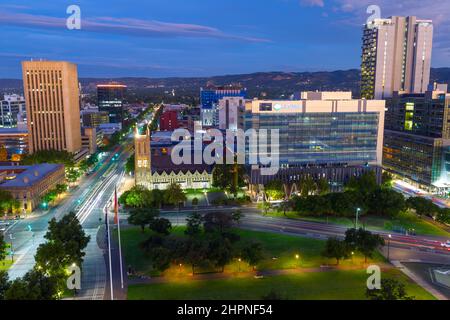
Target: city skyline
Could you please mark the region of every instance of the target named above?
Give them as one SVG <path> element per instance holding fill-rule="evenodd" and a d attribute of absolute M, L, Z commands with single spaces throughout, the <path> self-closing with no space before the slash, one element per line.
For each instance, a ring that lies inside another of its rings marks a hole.
<path fill-rule="evenodd" d="M 5 35 L 0 41 L 2 48 L 0 66 L 0 78 L 20 78 L 20 61 L 32 59 L 63 60 L 78 64 L 80 77 L 138 77 L 205 76 L 247 73 L 262 71 L 325 71 L 360 68 L 362 26 L 370 15 L 366 11 L 369 5 L 379 5 L 383 19 L 392 15 L 414 15 L 421 19 L 432 19 L 435 27 L 432 67 L 444 67 L 450 65 L 450 51 L 445 47 L 450 40 L 448 34 L 449 23 L 444 18 L 450 7 L 443 4 L 429 5 L 430 1 L 398 1 L 392 5 L 388 1 L 318 0 L 270 0 L 261 5 L 252 0 L 242 3 L 233 0 L 223 4 L 200 1 L 195 5 L 187 4 L 177 0 L 169 4 L 156 1 L 144 4 L 135 2 L 122 4 L 115 1 L 90 3 L 81 0 L 76 3 L 81 8 L 81 30 L 70 30 L 66 29 L 67 7 L 73 4 L 65 1 L 56 6 L 48 1 L 43 1 L 37 6 L 32 2 L 23 0 L 0 4 L 0 24 Z"/>

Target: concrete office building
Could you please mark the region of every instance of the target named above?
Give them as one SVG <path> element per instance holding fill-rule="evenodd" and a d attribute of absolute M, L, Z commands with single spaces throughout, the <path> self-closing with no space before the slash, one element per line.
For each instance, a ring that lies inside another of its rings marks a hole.
<path fill-rule="evenodd" d="M 219 129 L 227 130 L 235 130 L 243 128 L 243 117 L 245 106 L 245 99 L 241 97 L 225 97 L 220 99 L 218 105 Z"/>
<path fill-rule="evenodd" d="M 206 88 L 201 88 L 200 93 L 201 114 L 201 118 L 203 126 L 212 127 L 218 125 L 218 106 L 219 100 L 225 97 L 240 97 L 245 99 L 247 95 L 247 90 L 238 85 L 218 86 L 214 86 L 210 85 Z"/>
<path fill-rule="evenodd" d="M 384 168 L 404 179 L 416 186 L 432 192 L 448 192 L 450 186 L 450 96 L 447 92 L 447 85 L 434 85 L 424 94 L 402 93 L 395 92 L 393 98 L 387 100 L 386 124 L 385 129 L 383 164 Z"/>
<path fill-rule="evenodd" d="M 0 101 L 0 126 L 6 128 L 12 128 L 17 126 L 18 118 L 20 114 L 23 119 L 25 111 L 25 97 L 15 94 L 11 95 L 4 95 L 4 99 Z"/>
<path fill-rule="evenodd" d="M 54 61 L 24 61 L 22 63 L 24 90 L 26 103 L 27 123 L 29 138 L 29 149 L 31 153 L 41 150 L 64 150 L 73 153 L 78 153 L 81 148 L 80 115 L 79 104 L 79 94 L 77 66 L 73 63 Z"/>
<path fill-rule="evenodd" d="M 424 93 L 429 85 L 433 36 L 433 25 L 431 20 L 420 20 L 413 16 L 407 17 L 394 16 L 387 19 L 376 19 L 365 25 L 363 35 L 361 73 L 361 97 L 368 99 L 382 99 L 392 97 L 393 92 L 398 91 L 417 93 Z"/>
<path fill-rule="evenodd" d="M 109 123 L 109 116 L 108 112 L 104 111 L 103 112 L 92 110 L 82 110 L 81 113 L 82 119 L 82 123 L 84 127 L 92 127 L 96 128 L 100 126 L 102 124 Z"/>
<path fill-rule="evenodd" d="M 244 122 L 244 129 L 279 129 L 279 154 L 280 168 L 276 175 L 262 175 L 260 166 L 252 165 L 249 173 L 250 183 L 254 192 L 258 192 L 259 187 L 272 180 L 280 180 L 284 183 L 288 193 L 293 192 L 305 177 L 311 177 L 316 180 L 323 178 L 327 179 L 332 190 L 341 190 L 343 186 L 351 177 L 360 175 L 368 170 L 375 171 L 379 182 L 381 177 L 381 173 L 385 108 L 385 100 L 355 100 L 351 98 L 351 92 L 339 92 L 311 93 L 301 94 L 308 99 L 279 101 L 275 100 L 257 100 L 247 101 Z M 247 158 L 250 153 L 247 145 Z M 270 145 L 264 146 L 270 150 Z"/>

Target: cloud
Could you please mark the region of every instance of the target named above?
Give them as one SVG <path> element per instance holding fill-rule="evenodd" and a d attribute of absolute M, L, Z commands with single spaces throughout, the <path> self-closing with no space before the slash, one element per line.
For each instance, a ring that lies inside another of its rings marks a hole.
<path fill-rule="evenodd" d="M 259 43 L 270 42 L 270 40 L 262 38 L 237 35 L 224 32 L 216 28 L 202 25 L 164 22 L 152 20 L 145 20 L 129 18 L 102 17 L 88 18 L 82 17 L 81 24 L 81 31 L 85 31 L 114 34 L 123 34 L 132 36 L 151 37 L 174 37 L 209 38 L 235 40 L 247 42 Z M 55 29 L 65 30 L 66 26 L 66 18 L 61 18 L 48 16 L 2 11 L 0 9 L 0 24 L 34 28 Z"/>
<path fill-rule="evenodd" d="M 316 6 L 319 7 L 324 7 L 324 0 L 300 0 L 300 4 L 303 6 L 308 6 L 312 7 Z"/>

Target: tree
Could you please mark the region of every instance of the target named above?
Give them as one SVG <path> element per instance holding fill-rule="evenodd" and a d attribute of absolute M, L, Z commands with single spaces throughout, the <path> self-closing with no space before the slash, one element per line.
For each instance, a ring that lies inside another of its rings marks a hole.
<path fill-rule="evenodd" d="M 135 157 L 134 152 L 127 160 L 125 166 L 125 171 L 128 173 L 134 173 L 135 169 Z"/>
<path fill-rule="evenodd" d="M 245 174 L 245 169 L 243 165 L 239 165 L 235 164 L 216 164 L 212 172 L 213 180 L 213 186 L 223 190 L 227 190 L 236 195 L 238 188 L 245 186 L 244 176 Z"/>
<path fill-rule="evenodd" d="M 392 187 L 393 177 L 389 172 L 385 171 L 383 171 L 382 176 L 382 187 L 385 188 L 390 188 Z"/>
<path fill-rule="evenodd" d="M 291 209 L 291 202 L 287 200 L 285 200 L 281 202 L 279 208 L 278 206 L 278 211 L 282 211 L 284 215 L 285 216 L 286 216 L 286 212 L 290 207 Z"/>
<path fill-rule="evenodd" d="M 323 256 L 329 258 L 335 258 L 336 260 L 336 264 L 339 265 L 340 260 L 348 258 L 350 255 L 350 249 L 347 243 L 344 241 L 339 240 L 338 238 L 333 237 L 328 239 L 326 242 L 324 251 L 322 253 Z"/>
<path fill-rule="evenodd" d="M 405 210 L 406 206 L 405 198 L 402 194 L 391 189 L 382 188 L 378 188 L 374 191 L 373 191 L 369 198 L 368 204 L 369 208 L 369 213 L 385 216 L 394 217 L 404 210 Z"/>
<path fill-rule="evenodd" d="M 383 246 L 385 243 L 384 239 L 380 236 L 376 234 L 373 234 L 369 231 L 361 228 L 357 230 L 353 228 L 347 230 L 345 234 L 345 241 L 348 245 L 351 248 L 358 251 L 365 256 L 365 263 L 367 263 L 367 258 L 372 257 L 374 252 L 379 246 Z"/>
<path fill-rule="evenodd" d="M 263 210 L 263 215 L 267 215 L 268 211 L 270 210 L 271 206 L 270 202 L 266 201 L 261 202 L 263 203 L 258 204 L 258 207 Z"/>
<path fill-rule="evenodd" d="M 179 184 L 175 183 L 171 183 L 167 188 L 165 192 L 165 199 L 167 203 L 177 206 L 179 210 L 179 204 L 185 201 L 186 201 L 186 196 Z"/>
<path fill-rule="evenodd" d="M 197 236 L 201 234 L 202 228 L 203 219 L 202 215 L 196 212 L 194 212 L 187 219 L 186 218 L 187 222 L 186 228 L 184 232 L 187 236 L 193 237 Z"/>
<path fill-rule="evenodd" d="M 381 289 L 366 289 L 366 296 L 371 300 L 413 300 L 415 297 L 408 296 L 405 289 L 405 285 L 397 280 L 386 278 L 382 278 L 381 281 Z"/>
<path fill-rule="evenodd" d="M 285 195 L 283 183 L 279 180 L 272 180 L 266 184 L 264 188 L 267 195 L 268 195 L 271 200 L 277 200 L 284 199 Z"/>
<path fill-rule="evenodd" d="M 330 188 L 328 180 L 324 178 L 321 178 L 317 180 L 316 184 L 319 195 L 324 195 L 328 193 Z"/>
<path fill-rule="evenodd" d="M 47 233 L 45 234 L 45 238 L 50 242 L 60 241 L 65 253 L 69 256 L 69 264 L 74 263 L 81 268 L 85 253 L 83 252 L 90 240 L 90 236 L 86 235 L 74 211 L 64 216 L 58 221 L 54 218 L 49 221 L 49 225 Z"/>
<path fill-rule="evenodd" d="M 149 190 L 143 186 L 137 185 L 126 191 L 119 197 L 119 203 L 128 207 L 134 208 L 153 207 L 156 202 L 154 198 L 155 193 Z"/>
<path fill-rule="evenodd" d="M 242 210 L 238 209 L 236 210 L 232 213 L 232 220 L 238 224 L 240 223 L 240 221 L 244 216 L 242 212 Z"/>
<path fill-rule="evenodd" d="M 256 266 L 264 257 L 262 244 L 258 242 L 252 242 L 243 247 L 241 254 L 242 259 L 252 266 L 252 267 L 254 271 Z"/>
<path fill-rule="evenodd" d="M 130 216 L 128 218 L 128 222 L 133 225 L 136 225 L 141 227 L 142 232 L 144 232 L 145 228 L 145 226 L 150 224 L 159 214 L 159 211 L 155 209 L 151 208 L 137 208 L 135 209 L 134 209 L 130 212 Z"/>
<path fill-rule="evenodd" d="M 307 196 L 316 193 L 317 189 L 318 189 L 316 184 L 312 178 L 308 176 L 308 177 L 302 179 L 300 183 L 300 194 L 303 196 Z"/>
<path fill-rule="evenodd" d="M 222 212 L 211 212 L 206 214 L 205 215 L 203 219 L 204 223 L 204 230 L 209 233 L 212 233 L 217 232 L 221 234 L 223 234 L 232 227 L 232 218 L 230 214 Z"/>
<path fill-rule="evenodd" d="M 431 217 L 435 216 L 438 212 L 440 208 L 436 205 L 430 200 L 426 199 L 422 197 L 411 197 L 406 200 L 406 204 L 408 208 L 415 210 L 416 214 L 420 216 L 426 215 L 427 216 Z"/>
<path fill-rule="evenodd" d="M 59 288 L 63 288 L 65 283 L 67 267 L 73 263 L 75 263 L 73 258 L 69 255 L 61 241 L 58 240 L 54 241 L 46 242 L 39 245 L 35 255 L 36 268 L 49 275 L 54 279 L 55 279 Z"/>
<path fill-rule="evenodd" d="M 151 230 L 159 234 L 164 235 L 169 235 L 172 227 L 171 223 L 168 219 L 162 218 L 158 218 L 156 219 L 152 219 L 150 222 L 149 226 Z"/>
<path fill-rule="evenodd" d="M 37 269 L 33 269 L 26 273 L 23 278 L 19 278 L 13 281 L 5 293 L 5 300 L 53 300 L 58 298 L 58 285 L 54 278 L 45 274 L 43 271 Z"/>
<path fill-rule="evenodd" d="M 221 272 L 224 272 L 224 267 L 233 259 L 232 252 L 232 247 L 231 243 L 227 238 L 223 238 L 219 236 L 213 236 L 213 239 L 209 240 L 208 244 L 208 258 L 213 262 L 215 266 L 221 269 Z"/>
<path fill-rule="evenodd" d="M 29 154 L 22 159 L 21 163 L 24 165 L 29 165 L 45 163 L 63 163 L 66 168 L 73 168 L 75 163 L 73 154 L 66 151 L 50 150 L 40 150 L 33 153 L 34 154 Z"/>
<path fill-rule="evenodd" d="M 1 189 L 0 190 L 0 213 L 3 215 L 18 208 L 20 205 L 19 201 L 14 198 L 12 194 L 8 191 Z"/>
<path fill-rule="evenodd" d="M 56 193 L 59 195 L 67 191 L 67 185 L 65 184 L 57 184 L 55 188 Z"/>
<path fill-rule="evenodd" d="M 371 193 L 378 188 L 375 172 L 373 171 L 369 171 L 358 177 L 352 177 L 348 182 L 345 187 L 345 189 L 355 192 L 359 197 L 359 199 L 365 202 L 367 196 Z"/>
<path fill-rule="evenodd" d="M 446 224 L 450 224 L 450 209 L 448 208 L 440 208 L 438 214 L 437 212 L 436 220 L 441 223 Z"/>
<path fill-rule="evenodd" d="M 0 261 L 4 260 L 6 257 L 7 251 L 6 253 L 7 246 L 6 241 L 5 243 L 3 234 L 0 234 Z"/>
<path fill-rule="evenodd" d="M 0 301 L 5 299 L 5 294 L 8 289 L 10 286 L 9 278 L 8 277 L 8 273 L 5 271 L 0 271 Z"/>
<path fill-rule="evenodd" d="M 73 168 L 70 168 L 66 170 L 66 179 L 69 183 L 73 183 L 76 182 L 81 175 L 79 171 Z"/>
<path fill-rule="evenodd" d="M 192 204 L 194 207 L 198 205 L 199 201 L 198 198 L 194 197 L 192 200 Z"/>

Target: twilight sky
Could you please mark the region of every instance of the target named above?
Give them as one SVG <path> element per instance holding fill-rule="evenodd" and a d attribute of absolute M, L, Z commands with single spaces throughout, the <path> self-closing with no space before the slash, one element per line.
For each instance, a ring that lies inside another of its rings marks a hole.
<path fill-rule="evenodd" d="M 450 67 L 450 0 L 144 0 L 0 0 L 0 78 L 21 78 L 20 61 L 28 59 L 66 60 L 77 63 L 81 77 L 110 77 L 133 76 L 157 77 L 176 76 L 204 76 L 269 71 L 311 71 L 359 68 L 362 25 L 370 15 L 365 11 L 370 4 L 380 5 L 382 18 L 392 15 L 415 15 L 423 19 L 433 19 L 435 26 L 433 60 L 433 67 Z M 81 30 L 70 30 L 66 29 L 67 7 L 74 4 L 81 8 Z"/>

